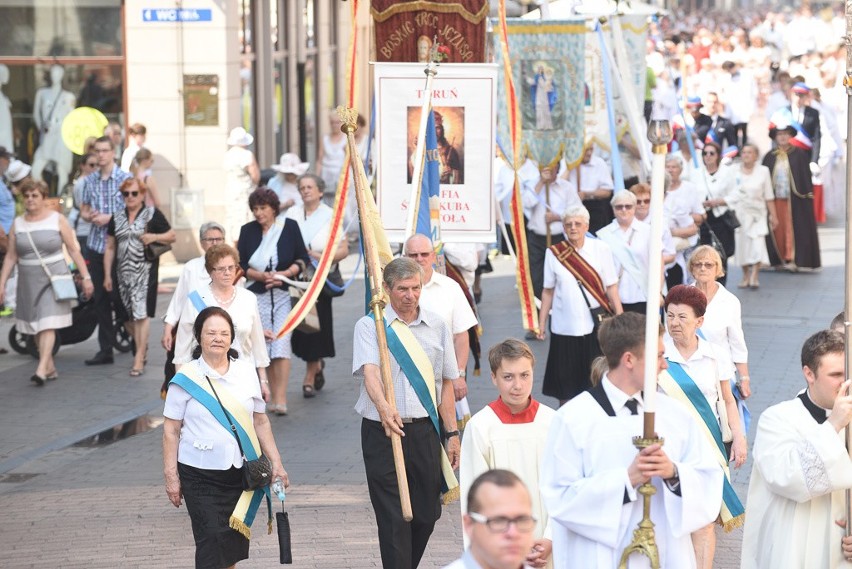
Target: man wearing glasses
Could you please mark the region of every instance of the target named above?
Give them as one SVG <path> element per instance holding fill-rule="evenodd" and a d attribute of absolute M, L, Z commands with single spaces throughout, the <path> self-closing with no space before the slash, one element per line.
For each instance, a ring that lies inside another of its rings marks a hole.
<path fill-rule="evenodd" d="M 722 472 L 714 458 L 708 442 L 680 403 L 658 392 L 655 429 L 664 440 L 664 445 L 655 444 L 637 452 L 631 438 L 643 433 L 643 396 L 645 356 L 645 316 L 628 311 L 606 320 L 599 330 L 599 343 L 609 369 L 597 385 L 561 406 L 552 421 L 545 450 L 540 479 L 543 502 L 551 520 L 554 564 L 556 568 L 583 567 L 616 568 L 642 517 L 643 500 L 636 489 L 648 481 L 655 487 L 650 511 L 660 558 L 660 567 L 696 568 L 696 560 L 690 534 L 717 519 L 722 496 Z M 630 556 L 628 567 L 648 567 L 648 559 L 636 553 Z M 666 367 L 661 336 L 655 356 L 658 372 Z"/>
<path fill-rule="evenodd" d="M 107 136 L 102 136 L 95 141 L 93 150 L 97 158 L 98 169 L 85 178 L 80 216 L 92 225 L 87 241 L 88 253 L 86 259 L 93 282 L 95 309 L 98 320 L 98 333 L 99 351 L 94 357 L 85 361 L 86 365 L 113 364 L 113 343 L 115 336 L 113 321 L 113 303 L 118 311 L 125 311 L 120 301 L 112 302 L 111 293 L 104 289 L 104 253 L 106 248 L 107 228 L 114 212 L 121 210 L 125 207 L 124 200 L 118 189 L 126 179 L 131 178 L 130 174 L 120 169 L 115 162 L 115 148 L 111 139 Z M 117 282 L 116 275 L 113 275 L 113 281 Z M 117 294 L 117 286 L 113 294 Z"/>
<path fill-rule="evenodd" d="M 517 475 L 507 470 L 494 469 L 484 472 L 472 483 L 467 499 L 467 513 L 463 518 L 463 529 L 471 544 L 460 558 L 443 569 L 519 569 L 528 567 L 524 561 L 534 542 L 534 529 L 538 521 L 532 514 L 532 505 L 529 492 Z"/>

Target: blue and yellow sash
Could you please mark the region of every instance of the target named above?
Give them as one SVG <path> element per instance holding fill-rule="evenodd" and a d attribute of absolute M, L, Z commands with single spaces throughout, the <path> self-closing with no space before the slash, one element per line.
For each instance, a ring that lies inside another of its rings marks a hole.
<path fill-rule="evenodd" d="M 437 409 L 436 388 L 433 368 L 427 355 L 408 327 L 397 318 L 389 325 L 385 319 L 388 348 L 391 353 L 404 373 L 430 418 L 437 436 L 441 438 L 439 419 Z M 444 448 L 441 443 L 441 463 L 443 479 L 442 486 L 442 500 L 445 505 L 461 497 L 459 486 Z"/>
<path fill-rule="evenodd" d="M 704 433 L 713 446 L 717 460 L 724 472 L 723 493 L 723 500 L 720 513 L 721 523 L 726 532 L 744 524 L 744 507 L 735 492 L 730 480 L 730 473 L 727 453 L 723 442 L 721 429 L 717 419 L 706 398 L 689 375 L 679 363 L 668 360 L 668 369 L 661 372 L 658 378 L 658 384 L 668 396 L 675 398 L 685 405 L 698 419 Z"/>
<path fill-rule="evenodd" d="M 256 460 L 262 451 L 254 429 L 252 418 L 240 402 L 236 400 L 224 386 L 217 386 L 217 392 L 222 403 L 221 407 L 195 364 L 183 368 L 181 372 L 175 375 L 170 382 L 181 387 L 208 410 L 228 432 L 233 432 L 222 407 L 226 409 L 234 424 L 247 460 Z M 269 487 L 256 490 L 243 492 L 229 520 L 230 527 L 250 539 L 251 535 L 251 526 L 264 496 L 266 497 L 268 510 L 268 533 L 272 533 L 272 520 L 271 497 Z"/>

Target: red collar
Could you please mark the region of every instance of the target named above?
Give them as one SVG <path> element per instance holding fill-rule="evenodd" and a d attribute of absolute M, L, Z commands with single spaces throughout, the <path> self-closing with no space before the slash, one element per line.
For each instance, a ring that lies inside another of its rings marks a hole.
<path fill-rule="evenodd" d="M 498 396 L 498 399 L 488 404 L 503 424 L 520 424 L 533 422 L 537 413 L 539 406 L 539 402 L 530 397 L 530 403 L 527 408 L 517 414 L 513 414 L 509 407 Z"/>

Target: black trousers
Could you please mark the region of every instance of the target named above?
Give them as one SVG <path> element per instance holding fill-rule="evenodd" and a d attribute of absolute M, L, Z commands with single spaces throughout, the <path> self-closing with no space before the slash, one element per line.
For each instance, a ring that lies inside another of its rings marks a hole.
<path fill-rule="evenodd" d="M 647 307 L 647 302 L 639 302 L 637 303 L 622 303 L 622 307 L 625 312 L 634 312 L 639 313 L 645 315 Z"/>
<path fill-rule="evenodd" d="M 527 233 L 529 264 L 533 289 L 535 296 L 540 299 L 542 294 L 543 284 L 543 274 L 545 254 L 547 249 L 547 241 L 546 236 L 537 234 L 529 230 Z M 551 245 L 559 243 L 565 239 L 564 234 L 561 232 L 551 235 Z"/>
<path fill-rule="evenodd" d="M 589 211 L 590 216 L 589 227 L 589 231 L 594 234 L 600 229 L 609 224 L 614 218 L 612 207 L 609 199 L 587 199 L 582 201 L 582 205 Z"/>
<path fill-rule="evenodd" d="M 94 289 L 94 299 L 95 311 L 98 323 L 98 331 L 99 353 L 112 354 L 115 337 L 115 332 L 113 322 L 113 304 L 119 317 L 123 316 L 122 321 L 126 320 L 126 313 L 118 295 L 118 286 L 116 269 L 114 261 L 112 274 L 113 292 L 106 291 L 103 286 L 105 276 L 104 255 L 89 249 L 86 260 Z"/>
<path fill-rule="evenodd" d="M 407 522 L 403 521 L 391 443 L 380 422 L 363 419 L 361 429 L 362 450 L 370 498 L 376 517 L 382 562 L 384 569 L 414 569 L 418 566 L 434 527 L 441 514 L 440 490 L 441 481 L 440 442 L 430 421 L 405 424 L 402 445 L 413 515 L 413 521 Z"/>

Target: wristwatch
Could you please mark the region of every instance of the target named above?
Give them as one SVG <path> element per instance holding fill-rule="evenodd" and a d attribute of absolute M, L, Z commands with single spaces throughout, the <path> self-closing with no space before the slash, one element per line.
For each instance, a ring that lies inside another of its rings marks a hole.
<path fill-rule="evenodd" d="M 444 436 L 445 440 L 447 440 L 453 437 L 459 437 L 460 435 L 459 430 L 455 430 L 453 431 L 446 432 Z"/>

